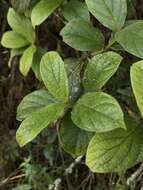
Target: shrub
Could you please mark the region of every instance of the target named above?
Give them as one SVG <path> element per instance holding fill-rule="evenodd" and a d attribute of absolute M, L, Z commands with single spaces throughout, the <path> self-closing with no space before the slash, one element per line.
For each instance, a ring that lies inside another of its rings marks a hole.
<path fill-rule="evenodd" d="M 142 127 L 143 103 L 143 20 L 131 20 L 127 19 L 128 8 L 126 0 L 122 0 L 118 1 L 114 0 L 85 0 L 85 2 L 74 0 L 67 2 L 63 0 L 41 0 L 32 6 L 29 1 L 25 1 L 21 4 L 16 4 L 15 9 L 11 8 L 8 10 L 7 20 L 11 30 L 4 33 L 1 42 L 4 47 L 11 49 L 11 56 L 9 62 L 9 67 L 13 58 L 20 55 L 19 70 L 26 77 L 31 68 L 42 85 L 42 87 L 24 97 L 17 109 L 17 118 L 21 123 L 16 135 L 17 141 L 21 147 L 32 141 L 41 131 L 47 127 L 56 127 L 59 132 L 60 138 L 60 142 L 64 150 L 74 157 L 82 156 L 86 155 L 86 163 L 91 171 L 100 173 L 113 172 L 123 172 L 143 160 L 143 136 Z M 58 45 L 56 51 L 48 51 L 39 46 L 37 32 L 37 28 L 52 14 L 60 20 L 60 31 L 58 37 Z M 126 61 L 125 56 L 128 52 L 131 58 L 130 77 L 131 84 L 129 83 L 128 88 L 132 87 L 132 92 L 130 98 L 128 93 L 125 95 L 125 89 L 120 89 L 120 93 L 124 95 L 124 101 L 117 96 L 116 88 L 112 87 L 118 83 L 118 79 L 117 75 L 122 75 L 120 68 L 126 67 Z M 62 47 L 63 42 L 72 48 L 74 56 L 68 58 Z M 136 106 L 133 100 L 136 100 Z M 127 106 L 124 102 L 128 102 Z M 109 82 L 111 88 L 109 89 Z M 62 42 L 60 41 L 62 36 Z"/>

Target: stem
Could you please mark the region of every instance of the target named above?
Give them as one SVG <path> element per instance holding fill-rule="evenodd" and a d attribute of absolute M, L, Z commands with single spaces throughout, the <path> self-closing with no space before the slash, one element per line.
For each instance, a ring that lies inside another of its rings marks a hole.
<path fill-rule="evenodd" d="M 104 51 L 106 51 L 110 49 L 110 48 L 116 41 L 114 37 L 111 37 L 109 40 L 109 41 L 108 45 L 104 48 Z"/>
<path fill-rule="evenodd" d="M 109 42 L 105 48 L 100 51 L 96 52 L 94 52 L 90 55 L 95 56 L 101 53 L 105 52 L 111 48 L 111 47 L 116 41 L 114 36 L 116 35 L 114 33 L 109 40 Z"/>

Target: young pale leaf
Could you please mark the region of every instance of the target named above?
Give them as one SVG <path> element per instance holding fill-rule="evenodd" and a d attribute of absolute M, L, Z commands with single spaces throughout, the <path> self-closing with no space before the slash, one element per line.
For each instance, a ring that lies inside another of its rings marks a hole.
<path fill-rule="evenodd" d="M 87 5 L 89 10 L 99 21 L 100 22 L 105 26 L 110 29 L 114 31 L 116 31 L 120 30 L 123 26 L 124 25 L 127 13 L 127 4 L 126 0 L 86 0 Z"/>
<path fill-rule="evenodd" d="M 88 147 L 86 158 L 86 163 L 90 169 L 94 172 L 102 173 L 113 172 L 122 172 L 131 167 L 135 164 L 137 164 L 137 160 L 142 150 L 143 137 L 142 128 L 136 123 L 133 120 L 129 119 L 126 121 L 127 129 L 127 130 L 118 129 L 114 131 L 108 132 L 106 133 L 96 134 L 91 141 Z M 142 159 L 143 161 L 143 156 Z"/>
<path fill-rule="evenodd" d="M 67 102 L 68 100 L 69 93 L 68 82 L 67 74 L 66 73 L 64 63 L 63 61 L 57 52 L 47 52 L 42 58 L 40 65 L 40 70 L 42 79 L 46 87 L 53 96 L 57 99 L 64 102 Z"/>
<path fill-rule="evenodd" d="M 43 108 L 41 108 L 34 112 L 28 117 L 24 120 L 17 131 L 16 136 L 16 138 L 18 142 L 21 147 L 25 145 L 29 142 L 33 140 L 39 133 L 51 123 L 54 122 L 63 114 L 65 105 L 60 103 L 53 103 L 55 104 L 51 104 Z"/>
<path fill-rule="evenodd" d="M 28 45 L 29 43 L 27 40 L 20 35 L 12 31 L 7 31 L 9 32 L 5 32 L 2 37 L 1 43 L 4 47 L 13 49 L 17 49 Z"/>
<path fill-rule="evenodd" d="M 21 121 L 27 118 L 28 117 L 34 112 L 43 107 L 47 106 L 51 104 L 56 103 L 56 100 L 51 96 L 47 90 L 38 90 L 36 91 L 35 91 L 31 93 L 24 97 L 20 104 L 19 105 L 17 111 L 17 120 Z"/>
<path fill-rule="evenodd" d="M 84 20 L 80 19 L 75 19 L 71 21 L 62 29 L 61 34 L 63 38 L 63 41 L 67 44 L 73 48 L 74 48 L 81 51 L 99 51 L 103 49 L 104 45 L 104 38 L 102 33 L 97 29 L 91 25 L 91 24 Z"/>
<path fill-rule="evenodd" d="M 22 15 L 17 14 L 14 10 L 15 9 L 10 8 L 8 12 L 7 18 L 8 22 L 8 23 L 13 30 L 15 32 L 21 35 L 31 43 L 34 43 L 35 41 L 35 33 L 31 23 L 29 19 L 26 17 Z"/>
<path fill-rule="evenodd" d="M 71 21 L 73 19 L 77 18 L 81 18 L 87 21 L 91 20 L 90 19 L 90 17 L 87 6 L 85 3 L 73 0 L 69 1 L 66 5 L 64 5 L 62 9 L 62 13 L 66 20 Z"/>
<path fill-rule="evenodd" d="M 118 43 L 128 52 L 140 58 L 143 58 L 143 21 L 138 21 L 134 23 L 129 25 L 115 35 L 115 37 Z"/>
<path fill-rule="evenodd" d="M 61 4 L 63 0 L 41 0 L 33 9 L 32 11 L 31 18 L 33 26 L 39 25 L 50 16 L 51 13 Z"/>
<path fill-rule="evenodd" d="M 132 65 L 131 70 L 131 81 L 133 90 L 137 103 L 138 106 L 143 117 L 143 61 L 140 61 Z"/>
<path fill-rule="evenodd" d="M 24 52 L 20 60 L 20 69 L 21 73 L 25 76 L 27 75 L 32 65 L 34 55 L 36 51 L 36 47 L 35 46 L 31 46 L 27 48 Z"/>
<path fill-rule="evenodd" d="M 85 132 L 87 131 L 82 130 L 76 126 L 74 124 L 71 119 L 71 117 L 69 113 L 68 113 L 65 117 L 61 127 L 60 130 L 60 136 L 61 144 L 64 150 L 70 154 L 74 157 L 77 157 L 85 154 L 86 153 L 87 147 L 91 138 L 93 137 L 93 133 Z"/>
<path fill-rule="evenodd" d="M 82 129 L 92 132 L 105 132 L 113 130 L 117 128 L 126 128 L 124 122 L 123 113 L 117 101 L 111 96 L 105 93 L 101 92 L 93 92 L 91 93 L 87 93 L 81 97 L 76 104 L 72 112 L 72 119 L 75 124 Z"/>
<path fill-rule="evenodd" d="M 122 60 L 122 58 L 119 54 L 112 52 L 106 52 L 108 53 L 98 54 L 98 55 L 93 57 L 89 62 L 86 68 L 84 76 L 84 86 L 87 92 L 88 91 L 97 91 L 101 90 L 101 89 L 111 77 L 117 70 Z"/>

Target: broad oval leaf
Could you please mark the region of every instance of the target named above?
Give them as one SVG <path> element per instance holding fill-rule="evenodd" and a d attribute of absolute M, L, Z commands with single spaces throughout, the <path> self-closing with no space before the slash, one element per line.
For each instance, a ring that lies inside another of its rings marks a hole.
<path fill-rule="evenodd" d="M 104 38 L 102 33 L 96 28 L 91 25 L 91 24 L 84 20 L 80 19 L 75 19 L 71 21 L 62 29 L 61 34 L 63 38 L 63 41 L 67 44 L 73 48 L 74 48 L 81 51 L 99 51 L 103 49 L 104 45 Z"/>
<path fill-rule="evenodd" d="M 13 30 L 15 32 L 21 35 L 31 43 L 33 44 L 35 41 L 35 32 L 29 19 L 26 17 L 20 14 L 18 14 L 13 10 L 15 9 L 10 8 L 8 12 L 7 18 L 8 22 L 8 23 Z"/>
<path fill-rule="evenodd" d="M 87 131 L 82 130 L 75 125 L 72 121 L 71 118 L 70 113 L 69 113 L 65 115 L 63 122 L 60 129 L 60 138 L 61 144 L 64 150 L 70 154 L 74 157 L 77 157 L 85 154 L 87 149 L 87 147 L 93 135 L 93 133 L 85 132 Z"/>
<path fill-rule="evenodd" d="M 115 35 L 115 38 L 118 43 L 128 52 L 140 58 L 143 58 L 143 36 L 142 38 L 143 34 L 143 21 L 138 21 L 134 23 L 129 25 Z"/>
<path fill-rule="evenodd" d="M 117 128 L 126 128 L 124 122 L 123 113 L 117 101 L 111 96 L 105 93 L 101 92 L 93 92 L 91 93 L 87 93 L 80 98 L 76 104 L 72 112 L 72 119 L 75 124 L 82 129 L 93 132 L 105 132 L 113 130 Z"/>
<path fill-rule="evenodd" d="M 62 13 L 66 20 L 71 21 L 73 19 L 77 18 L 81 18 L 87 21 L 91 20 L 90 19 L 90 17 L 87 6 L 85 3 L 74 0 L 72 0 L 70 1 L 62 7 Z"/>
<path fill-rule="evenodd" d="M 89 10 L 99 21 L 100 22 L 105 26 L 110 29 L 114 31 L 116 31 L 120 30 L 123 26 L 124 25 L 127 13 L 127 4 L 126 0 L 86 0 L 87 5 Z"/>
<path fill-rule="evenodd" d="M 21 73 L 25 76 L 27 76 L 28 73 L 31 67 L 33 62 L 33 58 L 36 51 L 36 47 L 35 46 L 31 46 L 27 48 L 24 52 L 20 60 L 20 69 Z"/>
<path fill-rule="evenodd" d="M 17 131 L 16 136 L 17 141 L 21 147 L 25 145 L 29 142 L 33 140 L 39 133 L 51 123 L 56 121 L 64 112 L 64 109 L 65 105 L 60 103 L 53 103 L 55 104 L 51 104 L 43 108 L 41 108 L 34 112 L 28 117 L 24 120 Z"/>
<path fill-rule="evenodd" d="M 2 45 L 7 48 L 16 49 L 29 45 L 29 42 L 24 38 L 20 35 L 12 31 L 7 31 L 9 32 L 5 32 L 2 37 L 1 42 Z"/>
<path fill-rule="evenodd" d="M 138 106 L 140 110 L 142 117 L 143 115 L 143 61 L 140 61 L 132 65 L 130 74 L 131 76 L 131 81 L 133 90 L 137 103 Z"/>
<path fill-rule="evenodd" d="M 96 91 L 101 90 L 101 89 L 111 77 L 117 70 L 122 60 L 122 58 L 119 54 L 112 52 L 106 52 L 108 53 L 99 54 L 93 57 L 89 62 L 86 68 L 84 76 L 84 86 L 86 91 Z"/>
<path fill-rule="evenodd" d="M 36 4 L 36 5 L 33 9 L 32 11 L 31 18 L 33 26 L 39 25 L 50 16 L 51 13 L 61 4 L 63 0 L 41 0 L 40 2 Z"/>
<path fill-rule="evenodd" d="M 142 127 L 138 126 L 138 124 L 134 121 L 130 119 L 128 119 L 127 121 L 126 119 L 127 130 L 118 129 L 114 131 L 108 132 L 106 133 L 96 134 L 91 141 L 88 147 L 86 158 L 86 163 L 90 169 L 94 172 L 100 173 L 115 172 L 122 172 L 136 164 L 137 164 L 137 160 L 142 150 L 143 135 L 142 131 Z"/>
<path fill-rule="evenodd" d="M 33 92 L 24 97 L 20 104 L 19 105 L 17 109 L 17 120 L 22 121 L 22 120 L 27 118 L 28 117 L 34 112 L 43 107 L 47 106 L 51 104 L 56 103 L 56 101 L 52 96 L 47 90 L 37 90 Z"/>
<path fill-rule="evenodd" d="M 66 73 L 64 63 L 63 61 L 57 52 L 47 52 L 42 58 L 40 65 L 40 71 L 42 79 L 46 87 L 53 96 L 57 99 L 64 102 L 67 102 L 68 100 L 69 93 L 68 82 L 67 74 Z"/>

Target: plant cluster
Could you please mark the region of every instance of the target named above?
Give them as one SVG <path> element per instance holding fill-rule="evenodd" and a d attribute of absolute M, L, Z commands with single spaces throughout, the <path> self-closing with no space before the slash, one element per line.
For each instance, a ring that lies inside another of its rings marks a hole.
<path fill-rule="evenodd" d="M 5 47 L 11 49 L 11 54 L 9 62 L 10 67 L 14 56 L 20 56 L 19 68 L 21 73 L 25 76 L 27 76 L 31 68 L 40 82 L 42 87 L 24 97 L 17 109 L 17 120 L 21 121 L 21 125 L 17 131 L 16 138 L 21 147 L 32 141 L 41 131 L 47 127 L 56 127 L 59 134 L 61 144 L 64 150 L 74 157 L 82 156 L 86 155 L 86 164 L 91 171 L 99 173 L 118 172 L 124 172 L 129 168 L 143 161 L 143 133 L 142 129 L 143 103 L 143 61 L 138 59 L 143 59 L 143 20 L 126 20 L 128 7 L 126 0 L 84 0 L 86 1 L 74 0 L 67 1 L 61 0 L 40 0 L 31 5 L 29 1 L 24 1 L 20 4 L 16 4 L 16 8 L 9 8 L 7 16 L 7 20 L 11 30 L 4 33 L 2 37 L 1 44 Z M 121 63 L 125 65 L 125 61 L 122 55 L 125 51 L 136 57 L 137 61 L 130 68 L 130 77 L 131 85 L 137 106 L 128 106 L 132 109 L 125 109 L 125 105 L 120 105 L 118 101 L 109 93 L 106 87 L 107 83 L 117 71 Z M 41 48 L 36 33 L 38 26 L 42 24 L 51 14 L 55 14 L 62 22 L 59 35 L 62 37 L 62 41 L 73 49 L 77 56 L 76 58 L 66 57 L 59 43 L 56 51 L 48 51 Z M 108 37 L 103 34 L 100 29 L 103 26 L 107 28 Z M 91 21 L 96 17 L 96 23 Z"/>

